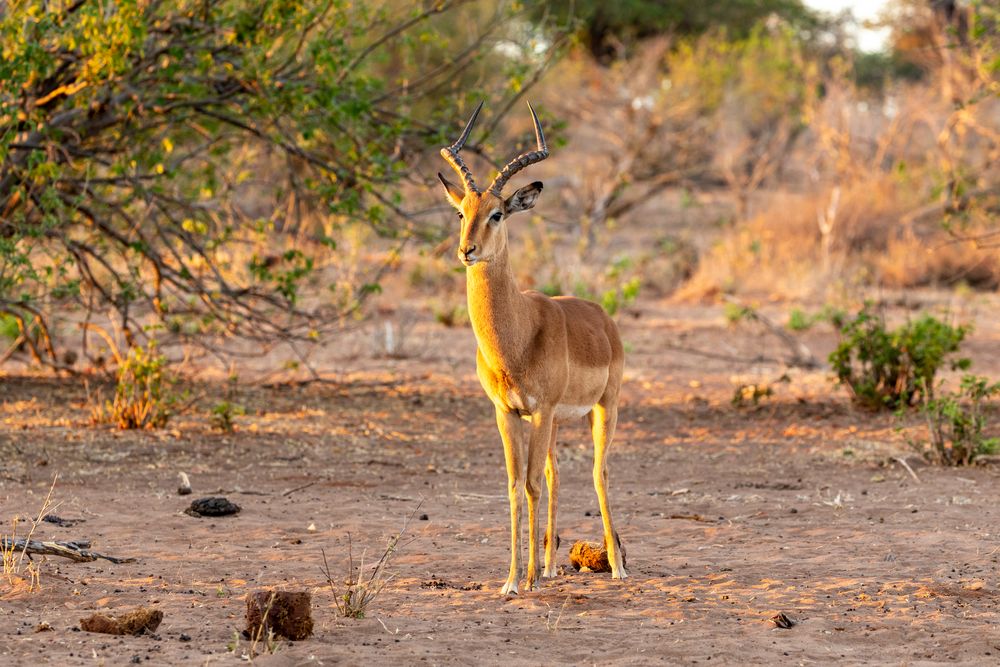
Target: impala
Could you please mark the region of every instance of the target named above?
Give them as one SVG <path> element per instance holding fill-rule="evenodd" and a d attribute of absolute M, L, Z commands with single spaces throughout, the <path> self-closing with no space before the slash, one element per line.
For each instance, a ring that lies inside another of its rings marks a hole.
<path fill-rule="evenodd" d="M 559 484 L 556 454 L 557 423 L 588 416 L 594 444 L 593 477 L 602 517 L 604 537 L 613 578 L 625 578 L 623 550 L 614 527 L 608 499 L 607 456 L 615 431 L 624 360 L 623 346 L 615 323 L 596 303 L 572 297 L 549 297 L 535 291 L 519 291 L 511 268 L 506 221 L 510 215 L 532 208 L 544 185 L 537 181 L 520 188 L 505 199 L 501 193 L 508 180 L 525 167 L 545 159 L 549 154 L 537 115 L 529 104 L 538 147 L 508 162 L 485 192 L 478 188 L 460 153 L 482 108 L 480 102 L 456 143 L 440 151 L 462 180 L 460 188 L 438 173 L 448 199 L 462 220 L 458 256 L 466 267 L 468 310 L 477 343 L 477 375 L 494 408 L 505 455 L 511 523 L 511 564 L 502 595 L 518 594 L 522 494 L 528 497 L 528 532 L 527 591 L 537 588 L 537 517 L 543 473 L 548 486 L 548 518 L 544 540 L 545 557 L 542 577 L 555 577 L 556 523 Z"/>

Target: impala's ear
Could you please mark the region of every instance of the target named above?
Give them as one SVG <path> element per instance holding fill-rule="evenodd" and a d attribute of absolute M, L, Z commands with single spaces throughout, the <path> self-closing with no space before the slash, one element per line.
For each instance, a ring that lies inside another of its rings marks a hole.
<path fill-rule="evenodd" d="M 535 202 L 543 187 L 543 182 L 536 181 L 519 189 L 508 198 L 505 203 L 505 208 L 508 215 L 533 208 Z"/>
<path fill-rule="evenodd" d="M 437 175 L 444 187 L 449 202 L 456 208 L 460 208 L 464 197 L 464 191 L 448 181 L 439 171 Z"/>

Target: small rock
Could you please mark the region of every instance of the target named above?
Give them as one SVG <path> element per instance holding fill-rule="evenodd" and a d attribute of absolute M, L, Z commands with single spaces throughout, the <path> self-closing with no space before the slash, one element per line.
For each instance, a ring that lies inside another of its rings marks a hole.
<path fill-rule="evenodd" d="M 60 527 L 71 527 L 83 521 L 82 519 L 76 520 L 65 519 L 53 514 L 46 514 L 42 519 L 42 521 L 56 525 Z"/>
<path fill-rule="evenodd" d="M 179 485 L 177 491 L 178 495 L 188 495 L 192 493 L 192 489 L 188 475 L 184 472 L 179 472 L 178 475 L 179 481 Z"/>
<path fill-rule="evenodd" d="M 52 631 L 53 629 L 49 623 L 45 622 L 42 622 L 35 626 L 34 631 L 36 633 L 48 631 Z"/>
<path fill-rule="evenodd" d="M 780 612 L 770 619 L 772 623 L 774 623 L 777 628 L 789 629 L 798 623 L 793 619 L 782 612 Z"/>
<path fill-rule="evenodd" d="M 425 513 L 420 515 L 419 520 L 424 521 L 428 521 L 429 519 L 429 515 Z"/>
<path fill-rule="evenodd" d="M 192 638 L 188 635 L 185 633 L 181 633 L 179 637 L 179 641 L 184 642 L 190 642 Z"/>

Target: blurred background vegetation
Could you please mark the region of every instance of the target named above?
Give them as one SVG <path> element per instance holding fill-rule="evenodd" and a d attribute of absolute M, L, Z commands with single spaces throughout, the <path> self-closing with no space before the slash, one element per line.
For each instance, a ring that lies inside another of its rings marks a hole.
<path fill-rule="evenodd" d="M 20 0 L 0 6 L 0 361 L 18 360 L 68 371 L 113 369 L 153 338 L 165 349 L 197 348 L 212 363 L 285 345 L 297 351 L 336 341 L 337 333 L 376 312 L 404 310 L 452 326 L 464 323 L 464 280 L 452 256 L 457 228 L 433 176 L 443 166 L 436 150 L 451 141 L 478 100 L 489 100 L 467 150 L 481 180 L 534 139 L 522 101 L 532 100 L 549 135 L 554 155 L 528 175 L 548 184 L 536 215 L 514 224 L 518 277 L 524 287 L 596 298 L 614 313 L 641 297 L 685 300 L 759 298 L 822 303 L 861 296 L 870 288 L 996 290 L 1000 277 L 996 216 L 1000 206 L 1000 47 L 998 3 L 889 0 L 878 23 L 889 35 L 881 51 L 859 51 L 852 16 L 824 14 L 797 0 L 566 2 L 247 0 Z"/>

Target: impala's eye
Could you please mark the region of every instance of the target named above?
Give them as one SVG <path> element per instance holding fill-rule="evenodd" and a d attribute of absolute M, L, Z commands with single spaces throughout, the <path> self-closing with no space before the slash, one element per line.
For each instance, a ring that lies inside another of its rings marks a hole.
<path fill-rule="evenodd" d="M 490 217 L 490 221 L 494 223 L 498 223 L 501 219 L 502 216 L 500 212 L 498 212 L 500 211 L 496 212 Z"/>

